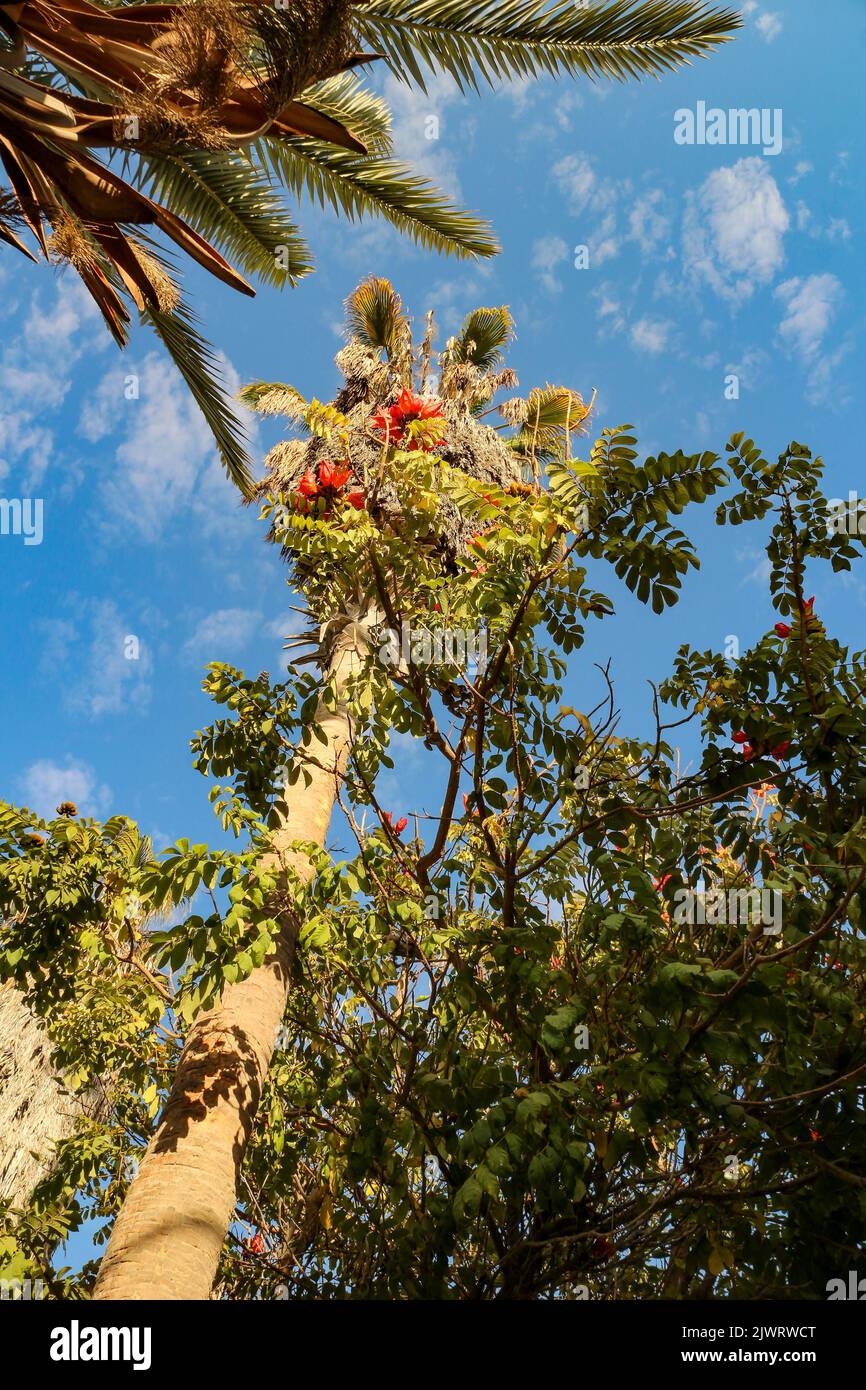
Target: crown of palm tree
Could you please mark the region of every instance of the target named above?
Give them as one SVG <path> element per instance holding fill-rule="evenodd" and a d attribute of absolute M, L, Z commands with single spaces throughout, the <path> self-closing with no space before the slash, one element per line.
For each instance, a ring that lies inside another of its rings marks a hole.
<path fill-rule="evenodd" d="M 729 39 L 741 22 L 735 12 L 690 0 L 612 0 L 583 7 L 568 0 L 269 0 L 196 0 L 192 3 L 93 5 L 84 0 L 5 0 L 0 5 L 0 157 L 10 188 L 0 190 L 0 239 L 31 256 L 19 233 L 28 228 L 44 256 L 74 265 L 121 345 L 130 320 L 127 296 L 161 336 L 211 425 L 227 471 L 246 493 L 252 484 L 241 424 L 215 382 L 215 355 L 197 333 L 163 257 L 145 229 L 160 231 L 186 254 L 236 290 L 254 293 L 241 272 L 273 285 L 293 284 L 313 267 L 310 252 L 274 188 L 275 181 L 350 218 L 377 212 L 426 247 L 478 258 L 499 249 L 487 223 L 453 204 L 391 155 L 390 114 L 383 100 L 366 89 L 353 70 L 378 58 L 400 79 L 424 86 L 425 74 L 443 70 L 463 89 L 515 78 L 580 74 L 620 79 L 661 74 Z M 109 167 L 91 151 L 121 154 L 121 168 Z"/>
<path fill-rule="evenodd" d="M 259 381 L 244 387 L 239 397 L 258 414 L 286 417 L 305 437 L 279 441 L 265 459 L 267 477 L 256 490 L 259 497 L 277 493 L 289 501 L 304 474 L 314 474 L 324 459 L 345 458 L 351 486 L 367 486 L 380 470 L 382 454 L 382 413 L 408 392 L 418 406 L 427 405 L 432 415 L 444 417 L 445 426 L 434 450 L 437 456 L 474 479 L 500 486 L 537 487 L 541 464 L 569 451 L 573 434 L 583 431 L 592 406 L 570 387 L 546 385 L 492 407 L 495 396 L 518 385 L 515 372 L 504 364 L 504 351 L 515 332 L 508 306 L 480 307 L 468 314 L 458 334 L 448 340 L 442 353 L 433 353 L 434 319 L 430 311 L 422 341 L 414 343 L 411 321 L 389 279 L 371 276 L 357 287 L 346 303 L 346 344 L 335 358 L 345 382 L 329 405 L 308 401 L 289 384 Z M 442 553 L 457 554 L 466 542 L 466 526 L 453 507 L 443 507 Z M 380 519 L 390 520 L 388 490 L 378 489 Z M 493 428 L 486 419 L 495 409 L 504 422 Z"/>

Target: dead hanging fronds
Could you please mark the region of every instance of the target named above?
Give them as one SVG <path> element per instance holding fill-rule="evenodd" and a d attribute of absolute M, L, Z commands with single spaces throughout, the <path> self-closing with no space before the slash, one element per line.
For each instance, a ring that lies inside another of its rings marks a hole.
<path fill-rule="evenodd" d="M 359 38 L 352 4 L 345 0 L 283 0 L 279 6 L 262 5 L 251 10 L 251 22 L 258 40 L 258 52 L 253 52 L 261 64 L 262 86 L 270 92 L 269 108 L 272 112 L 314 83 L 340 72 L 352 59 L 358 46 Z"/>
<path fill-rule="evenodd" d="M 52 214 L 52 233 L 48 239 L 48 248 L 50 260 L 56 265 L 70 264 L 80 273 L 91 273 L 99 267 L 99 258 L 92 242 L 79 220 L 61 209 Z"/>
<path fill-rule="evenodd" d="M 482 389 L 483 373 L 470 361 L 449 361 L 444 356 L 440 369 L 440 391 L 443 398 L 461 405 L 469 410 L 479 396 Z"/>
<path fill-rule="evenodd" d="M 231 142 L 213 111 L 191 106 L 183 111 L 166 103 L 157 91 L 129 94 L 122 107 L 114 111 L 112 119 L 112 140 L 118 147 L 134 152 L 145 151 L 149 153 L 166 154 L 188 151 L 216 152 L 228 148 Z"/>
<path fill-rule="evenodd" d="M 518 397 L 513 397 L 499 405 L 498 412 L 509 426 L 516 428 L 525 423 L 528 417 L 529 409 L 528 401 L 524 398 Z"/>
<path fill-rule="evenodd" d="M 431 308 L 426 316 L 424 337 L 419 352 L 420 391 L 423 396 L 429 389 L 432 358 L 432 351 L 435 329 L 435 321 L 434 312 Z"/>
<path fill-rule="evenodd" d="M 152 91 L 156 99 L 168 92 L 182 92 L 189 95 L 202 112 L 212 111 L 222 106 L 228 97 L 250 41 L 250 30 L 243 18 L 244 11 L 230 0 L 198 0 L 196 3 L 176 7 L 170 27 L 153 42 L 152 48 L 159 61 L 153 76 Z"/>
<path fill-rule="evenodd" d="M 335 403 L 341 411 L 347 411 L 359 402 L 381 400 L 387 390 L 390 377 L 387 363 L 382 362 L 371 349 L 356 339 L 352 339 L 336 356 L 335 362 L 345 379 L 345 386 L 338 394 Z"/>
<path fill-rule="evenodd" d="M 177 309 L 181 299 L 179 287 L 159 262 L 138 242 L 129 237 L 129 244 L 136 259 L 143 270 L 152 288 L 155 302 L 154 306 L 160 313 L 174 313 Z"/>

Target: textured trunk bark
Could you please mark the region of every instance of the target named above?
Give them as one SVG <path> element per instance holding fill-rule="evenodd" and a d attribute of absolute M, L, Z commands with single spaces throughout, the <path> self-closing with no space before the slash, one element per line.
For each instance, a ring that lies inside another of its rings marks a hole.
<path fill-rule="evenodd" d="M 7 1202 L 14 1208 L 25 1206 L 36 1185 L 51 1171 L 54 1164 L 54 1147 L 57 1142 L 70 1137 L 80 1116 L 97 1117 L 103 1107 L 104 1095 L 99 1089 L 76 1095 L 65 1090 L 63 1076 L 52 1066 L 50 1041 L 40 1020 L 29 1008 L 23 996 L 10 982 L 0 987 L 0 1203 Z"/>
<path fill-rule="evenodd" d="M 219 1005 L 199 1018 L 190 1031 L 161 1120 L 117 1218 L 95 1287 L 95 1299 L 158 1300 L 208 1299 L 234 1206 L 240 1170 L 286 1004 L 296 943 L 293 923 L 284 922 L 275 954 L 242 983 L 226 986 Z M 270 862 L 293 867 L 304 879 L 312 875 L 307 857 L 290 854 L 285 847 L 297 839 L 324 844 L 339 781 L 345 770 L 351 739 L 351 724 L 341 703 L 333 713 L 320 706 L 318 721 L 328 741 L 310 746 L 319 766 L 311 765 L 312 781 L 306 788 L 301 778 L 287 793 L 288 816 L 274 835 Z M 339 638 L 329 668 L 339 694 L 360 663 L 365 643 L 354 623 Z"/>

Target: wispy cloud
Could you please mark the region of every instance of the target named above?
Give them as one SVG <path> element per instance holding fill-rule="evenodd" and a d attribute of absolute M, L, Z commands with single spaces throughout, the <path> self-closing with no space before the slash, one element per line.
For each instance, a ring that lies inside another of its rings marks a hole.
<path fill-rule="evenodd" d="M 93 767 L 68 757 L 63 765 L 48 759 L 40 759 L 29 766 L 17 781 L 23 802 L 41 818 L 50 819 L 56 817 L 56 808 L 66 800 L 75 804 L 80 814 L 102 818 L 110 805 L 111 792 L 108 786 L 100 782 Z"/>
<path fill-rule="evenodd" d="M 246 646 L 262 623 L 262 615 L 258 610 L 236 607 L 215 610 L 200 620 L 183 647 L 184 654 L 203 664 L 211 660 L 230 660 Z"/>

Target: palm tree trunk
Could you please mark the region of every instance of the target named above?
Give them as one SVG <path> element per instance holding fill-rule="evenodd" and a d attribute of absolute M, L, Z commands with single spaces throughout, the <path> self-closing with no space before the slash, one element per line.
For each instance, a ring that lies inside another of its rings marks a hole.
<path fill-rule="evenodd" d="M 244 981 L 226 987 L 218 1006 L 199 1017 L 190 1031 L 161 1120 L 116 1221 L 94 1290 L 95 1299 L 164 1300 L 208 1299 L 234 1206 L 240 1171 L 287 1000 L 296 945 L 296 924 L 287 918 L 282 923 L 276 953 Z M 314 744 L 317 762 L 307 766 L 313 780 L 305 788 L 302 777 L 287 793 L 288 812 L 274 836 L 266 863 L 292 869 L 308 881 L 313 871 L 306 856 L 289 853 L 286 847 L 298 839 L 324 845 L 339 782 L 347 763 L 352 733 L 350 718 L 340 697 L 351 674 L 357 670 L 366 647 L 359 625 L 352 623 L 340 636 L 325 675 L 334 678 L 339 702 L 333 712 L 320 704 L 317 721 L 328 742 Z"/>
<path fill-rule="evenodd" d="M 22 993 L 8 981 L 0 987 L 0 1202 L 15 1208 L 24 1207 L 37 1184 L 53 1169 L 55 1144 L 73 1134 L 78 1118 L 84 1114 L 96 1119 L 106 1098 L 99 1086 L 79 1095 L 66 1090 L 63 1076 L 53 1067 L 51 1042 L 41 1021 L 30 1009 Z"/>

